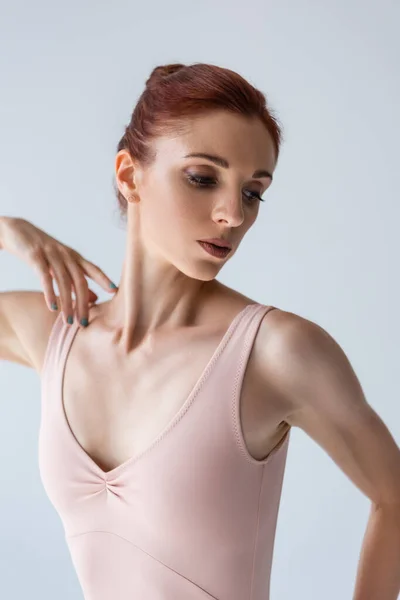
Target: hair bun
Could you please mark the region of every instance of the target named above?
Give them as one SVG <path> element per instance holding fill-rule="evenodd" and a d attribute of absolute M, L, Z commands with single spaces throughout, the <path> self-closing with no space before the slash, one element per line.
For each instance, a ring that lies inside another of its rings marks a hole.
<path fill-rule="evenodd" d="M 154 81 L 158 81 L 165 78 L 174 73 L 180 70 L 186 66 L 180 63 L 175 63 L 173 64 L 161 65 L 154 68 L 146 82 L 146 85 L 152 84 Z"/>

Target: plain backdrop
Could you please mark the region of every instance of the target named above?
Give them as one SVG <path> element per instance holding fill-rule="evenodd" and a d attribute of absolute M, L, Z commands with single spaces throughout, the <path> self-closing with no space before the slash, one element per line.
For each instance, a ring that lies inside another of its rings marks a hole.
<path fill-rule="evenodd" d="M 273 184 L 260 207 L 258 219 L 235 255 L 222 270 L 217 279 L 261 303 L 270 304 L 298 314 L 323 326 L 342 346 L 360 380 L 367 399 L 387 425 L 398 444 L 400 439 L 399 378 L 400 301 L 399 274 L 399 160 L 400 4 L 394 0 L 320 2 L 316 0 L 221 2 L 152 2 L 36 1 L 0 0 L 0 214 L 24 217 L 99 265 L 118 283 L 125 249 L 125 226 L 120 221 L 112 185 L 116 147 L 146 80 L 154 66 L 174 62 L 207 62 L 235 70 L 264 92 L 284 127 L 285 139 Z M 38 468 L 38 436 L 40 420 L 40 380 L 34 370 L 4 361 L 0 364 L 0 565 L 1 597 L 9 599 L 82 600 L 82 593 L 65 543 L 61 521 L 43 490 Z M 351 599 L 360 550 L 371 504 L 321 448 L 300 430 L 292 429 L 277 527 L 271 585 L 271 600 Z M 0 253 L 1 290 L 41 289 L 37 275 L 16 257 Z M 91 280 L 100 302 L 110 297 Z"/>

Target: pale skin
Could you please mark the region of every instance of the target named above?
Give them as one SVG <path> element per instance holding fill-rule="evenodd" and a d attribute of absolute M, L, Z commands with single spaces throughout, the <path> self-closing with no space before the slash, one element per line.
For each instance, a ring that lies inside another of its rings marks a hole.
<path fill-rule="evenodd" d="M 129 352 L 134 340 L 161 328 L 180 327 L 190 322 L 192 313 L 200 312 L 205 297 L 216 288 L 214 280 L 225 261 L 214 260 L 201 249 L 196 240 L 223 236 L 233 244 L 233 255 L 244 236 L 256 220 L 260 201 L 247 201 L 243 193 L 245 189 L 262 195 L 272 183 L 270 178 L 251 179 L 255 169 L 264 168 L 273 174 L 275 159 L 272 141 L 264 126 L 255 120 L 249 122 L 224 112 L 216 112 L 194 122 L 185 135 L 161 137 L 155 143 L 158 158 L 153 166 L 145 170 L 134 164 L 128 152 L 122 151 L 117 155 L 115 168 L 118 187 L 128 202 L 127 248 L 119 290 L 108 306 L 111 315 L 122 324 L 119 343 L 122 351 Z M 220 183 L 215 191 L 208 194 L 191 186 L 184 175 L 189 173 L 209 177 L 219 177 Z M 230 169 L 219 167 L 207 160 L 196 158 L 183 158 L 186 154 L 200 151 L 229 158 Z"/>
<path fill-rule="evenodd" d="M 219 111 L 194 120 L 183 134 L 156 139 L 157 159 L 147 170 L 135 163 L 127 151 L 118 152 L 115 162 L 115 172 L 118 188 L 128 201 L 126 251 L 118 290 L 110 301 L 91 307 L 88 331 L 97 328 L 97 336 L 111 332 L 106 343 L 108 357 L 120 365 L 134 358 L 135 350 L 142 349 L 149 355 L 163 337 L 176 335 L 195 324 L 207 329 L 219 323 L 222 333 L 239 309 L 253 301 L 220 284 L 216 279 L 219 271 L 238 249 L 240 242 L 255 222 L 262 205 L 251 199 L 251 193 L 265 194 L 271 184 L 271 177 L 253 178 L 255 170 L 262 169 L 274 175 L 275 155 L 271 138 L 261 122 Z M 400 451 L 388 429 L 366 400 L 360 384 L 343 350 L 324 329 L 312 322 L 290 312 L 275 309 L 262 321 L 255 349 L 254 368 L 258 402 L 246 416 L 247 442 L 254 455 L 265 456 L 282 438 L 282 424 L 300 428 L 315 441 L 371 502 L 371 515 L 361 553 L 354 600 L 396 600 L 400 589 Z M 19 341 L 24 340 L 20 362 L 40 371 L 49 331 L 56 316 L 32 296 L 32 314 L 38 315 L 42 333 L 40 344 L 32 323 L 19 326 Z M 222 236 L 233 244 L 233 252 L 222 260 L 210 257 L 195 240 Z M 218 180 L 218 185 L 206 191 L 192 187 L 185 177 L 189 173 Z M 230 168 L 218 166 L 209 160 L 183 157 L 190 152 L 204 152 L 226 158 Z M 87 310 L 88 290 L 83 283 L 76 290 L 76 304 L 81 315 Z M 133 449 L 121 445 L 121 453 L 114 462 L 122 462 Z M 14 359 L 3 348 L 1 358 L 18 361 L 14 349 Z"/>

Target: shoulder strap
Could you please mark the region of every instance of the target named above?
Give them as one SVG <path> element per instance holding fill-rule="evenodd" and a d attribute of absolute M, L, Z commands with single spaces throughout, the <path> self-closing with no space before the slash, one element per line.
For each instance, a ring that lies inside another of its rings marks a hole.
<path fill-rule="evenodd" d="M 64 324 L 61 311 L 57 316 L 50 332 L 44 358 L 41 373 L 41 377 L 42 387 L 46 387 L 58 372 L 66 355 L 67 351 L 79 324 L 75 318 L 73 325 Z"/>

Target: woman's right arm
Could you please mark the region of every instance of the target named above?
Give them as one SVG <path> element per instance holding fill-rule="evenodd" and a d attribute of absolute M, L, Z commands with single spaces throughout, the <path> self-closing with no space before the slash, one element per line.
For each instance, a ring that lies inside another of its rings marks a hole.
<path fill-rule="evenodd" d="M 46 307 L 43 293 L 36 291 L 9 291 L 0 293 L 0 359 L 20 364 L 41 371 L 40 358 L 43 354 L 46 338 L 41 339 L 40 332 L 44 336 L 47 330 L 47 336 L 57 314 L 51 314 Z"/>
<path fill-rule="evenodd" d="M 32 360 L 25 349 L 18 336 L 15 325 L 18 324 L 18 314 L 30 314 L 32 301 L 32 295 L 36 292 L 29 292 L 9 291 L 0 293 L 0 360 L 4 360 L 14 362 L 29 367 L 33 367 Z M 6 217 L 0 217 L 0 250 L 4 250 L 3 234 L 6 221 Z"/>
<path fill-rule="evenodd" d="M 43 354 L 51 327 L 60 309 L 65 323 L 69 314 L 77 318 L 88 318 L 89 305 L 97 300 L 97 295 L 89 288 L 85 277 L 90 277 L 108 292 L 116 291 L 110 287 L 111 281 L 100 268 L 83 258 L 79 253 L 50 236 L 45 232 L 26 220 L 12 217 L 0 217 L 0 250 L 8 251 L 28 263 L 39 274 L 44 291 L 8 291 L 0 293 L 0 360 L 6 360 L 34 368 L 40 372 Z M 61 296 L 56 296 L 53 286 L 53 278 L 56 282 Z M 57 309 L 52 309 L 53 302 L 57 303 Z M 77 300 L 71 297 L 73 291 Z"/>

